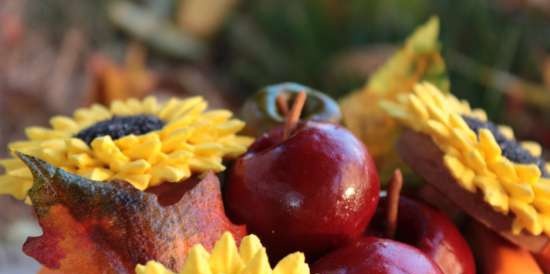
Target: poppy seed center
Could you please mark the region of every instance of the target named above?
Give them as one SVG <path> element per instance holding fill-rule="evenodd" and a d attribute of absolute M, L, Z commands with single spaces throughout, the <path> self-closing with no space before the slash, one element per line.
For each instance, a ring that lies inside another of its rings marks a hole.
<path fill-rule="evenodd" d="M 472 130 L 479 134 L 479 130 L 483 128 L 487 129 L 491 132 L 502 151 L 503 156 L 515 163 L 526 164 L 533 164 L 537 165 L 543 177 L 550 177 L 550 171 L 545 168 L 545 160 L 540 157 L 536 157 L 523 147 L 515 140 L 507 138 L 498 128 L 496 125 L 489 121 L 484 121 L 468 116 L 463 116 L 464 120 Z"/>
<path fill-rule="evenodd" d="M 162 128 L 166 124 L 159 118 L 152 115 L 133 115 L 131 116 L 115 116 L 108 120 L 98 122 L 93 125 L 78 132 L 75 136 L 90 145 L 95 138 L 103 136 L 109 136 L 114 140 L 133 134 L 136 135 L 142 135 Z"/>

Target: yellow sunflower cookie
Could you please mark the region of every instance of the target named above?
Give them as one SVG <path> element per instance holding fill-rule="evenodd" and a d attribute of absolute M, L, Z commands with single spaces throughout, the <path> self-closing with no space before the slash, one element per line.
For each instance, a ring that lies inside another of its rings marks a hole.
<path fill-rule="evenodd" d="M 298 252 L 291 254 L 284 258 L 272 269 L 269 263 L 268 257 L 265 249 L 255 235 L 250 235 L 243 238 L 239 248 L 238 248 L 230 232 L 225 232 L 215 245 L 211 253 L 207 252 L 202 245 L 195 245 L 191 250 L 179 274 L 310 274 L 309 267 L 303 254 Z M 154 261 L 150 261 L 145 265 L 140 265 L 136 266 L 136 274 L 176 274 L 172 271 L 167 269 L 162 265 Z"/>
<path fill-rule="evenodd" d="M 506 126 L 498 126 L 489 121 L 485 112 L 480 109 L 472 109 L 467 102 L 442 92 L 432 84 L 424 83 L 415 86 L 413 93 L 397 97 L 395 100 L 382 101 L 381 106 L 389 114 L 411 129 L 428 135 L 443 153 L 443 163 L 460 186 L 470 192 L 480 191 L 484 201 L 496 211 L 504 215 L 513 214 L 512 231 L 516 235 L 525 230 L 534 235 L 544 234 L 550 237 L 550 171 L 547 164 L 541 157 L 542 147 L 534 142 L 520 142 L 515 140 L 512 129 Z"/>
<path fill-rule="evenodd" d="M 115 101 L 108 107 L 97 105 L 76 110 L 72 117 L 56 116 L 50 119 L 51 128 L 41 127 L 30 127 L 26 129 L 27 140 L 9 143 L 9 149 L 12 154 L 19 152 L 37 157 L 65 170 L 98 181 L 104 181 L 116 179 L 127 181 L 136 188 L 141 190 L 166 182 L 179 182 L 190 177 L 194 173 L 209 171 L 219 172 L 225 169 L 221 161 L 228 157 L 235 157 L 245 152 L 253 140 L 248 137 L 236 135 L 244 126 L 244 122 L 232 118 L 232 112 L 225 110 L 207 110 L 207 104 L 203 98 L 199 97 L 180 99 L 173 98 L 165 103 L 160 103 L 153 97 L 148 97 L 143 100 L 132 99 L 125 101 Z M 9 194 L 23 200 L 32 184 L 32 177 L 30 172 L 18 158 L 0 159 L 0 166 L 4 166 L 5 174 L 0 176 L 0 194 Z"/>

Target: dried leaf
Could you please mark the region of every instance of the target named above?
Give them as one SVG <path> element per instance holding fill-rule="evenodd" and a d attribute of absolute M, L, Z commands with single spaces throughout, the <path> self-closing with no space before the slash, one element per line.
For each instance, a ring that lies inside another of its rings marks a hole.
<path fill-rule="evenodd" d="M 36 214 L 43 229 L 43 235 L 38 237 L 29 237 L 23 247 L 24 252 L 57 273 L 133 273 L 135 265 L 144 264 L 150 260 L 155 260 L 172 269 L 181 269 L 187 252 L 194 244 L 201 243 L 209 250 L 224 231 L 231 231 L 237 240 L 246 234 L 245 227 L 233 225 L 227 218 L 224 212 L 219 181 L 214 174 L 208 173 L 202 180 L 198 179 L 181 184 L 170 184 L 154 190 L 154 193 L 140 191 L 123 182 L 96 182 L 64 171 L 36 158 L 20 154 L 19 156 L 32 171 L 35 182 L 29 193 Z"/>

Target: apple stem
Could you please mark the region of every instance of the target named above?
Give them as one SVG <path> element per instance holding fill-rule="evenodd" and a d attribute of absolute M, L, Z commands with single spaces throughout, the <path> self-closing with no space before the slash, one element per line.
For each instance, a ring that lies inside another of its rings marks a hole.
<path fill-rule="evenodd" d="M 397 168 L 390 180 L 388 188 L 387 197 L 387 214 L 386 218 L 387 223 L 386 230 L 386 236 L 392 239 L 394 238 L 397 226 L 397 222 L 399 202 L 400 193 L 403 185 L 403 179 L 401 171 Z"/>
<path fill-rule="evenodd" d="M 300 91 L 297 95 L 292 106 L 292 107 L 285 117 L 284 134 L 284 139 L 286 139 L 290 133 L 296 126 L 300 118 L 301 113 L 305 103 L 306 99 L 307 96 L 305 91 Z"/>
<path fill-rule="evenodd" d="M 288 97 L 286 94 L 282 93 L 276 97 L 276 102 L 278 110 L 282 116 L 286 118 L 286 115 L 287 117 L 289 111 L 288 104 Z"/>

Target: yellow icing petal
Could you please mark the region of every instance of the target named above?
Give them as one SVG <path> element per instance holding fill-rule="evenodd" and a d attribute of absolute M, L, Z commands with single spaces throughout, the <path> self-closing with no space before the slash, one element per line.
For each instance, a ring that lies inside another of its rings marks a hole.
<path fill-rule="evenodd" d="M 109 164 L 111 169 L 118 171 L 122 166 L 126 164 L 129 160 L 119 149 L 113 141 L 110 136 L 103 136 L 94 139 L 91 144 L 95 156 L 101 161 Z"/>
<path fill-rule="evenodd" d="M 509 201 L 507 193 L 505 191 L 495 178 L 488 177 L 484 176 L 475 176 L 474 182 L 479 189 L 481 189 L 484 195 L 484 200 L 489 204 L 496 210 L 504 214 L 507 214 L 509 209 Z"/>
<path fill-rule="evenodd" d="M 134 114 L 133 111 L 128 105 L 121 101 L 117 100 L 116 100 L 111 103 L 111 107 L 110 108 L 111 112 L 115 114 L 116 115 L 124 116 L 128 116 Z"/>
<path fill-rule="evenodd" d="M 128 107 L 134 115 L 144 113 L 144 111 L 141 104 L 137 99 L 133 98 L 126 100 L 126 103 Z"/>
<path fill-rule="evenodd" d="M 131 159 L 137 160 L 142 159 L 152 162 L 151 161 L 155 158 L 157 154 L 161 153 L 162 149 L 162 143 L 157 134 L 155 138 L 147 142 L 141 143 L 134 146 L 126 149 L 123 151 L 125 155 Z"/>
<path fill-rule="evenodd" d="M 488 162 L 492 163 L 496 161 L 500 156 L 502 153 L 502 151 L 500 147 L 496 141 L 492 133 L 487 129 L 480 129 L 479 132 L 479 144 L 478 146 L 481 151 L 483 151 L 484 155 Z"/>
<path fill-rule="evenodd" d="M 10 169 L 6 171 L 7 175 L 19 178 L 19 179 L 23 178 L 24 179 L 32 179 L 32 174 L 29 169 L 25 167 L 20 167 L 22 168 Z"/>
<path fill-rule="evenodd" d="M 73 154 L 69 155 L 68 160 L 70 163 L 77 167 L 82 168 L 93 166 L 95 166 L 99 164 L 100 163 L 88 154 L 86 153 L 79 153 L 77 154 Z"/>
<path fill-rule="evenodd" d="M 490 169 L 496 174 L 498 178 L 509 183 L 519 182 L 519 178 L 513 165 L 508 159 L 501 157 L 500 158 L 489 165 Z"/>
<path fill-rule="evenodd" d="M 456 128 L 463 131 L 471 131 L 470 127 L 467 124 L 464 120 L 460 115 L 456 113 L 452 113 L 449 117 L 449 123 L 451 127 Z"/>
<path fill-rule="evenodd" d="M 503 125 L 499 125 L 498 128 L 499 131 L 507 138 L 513 140 L 511 139 L 515 139 L 514 133 L 512 128 L 508 126 Z"/>
<path fill-rule="evenodd" d="M 9 194 L 18 199 L 24 199 L 28 191 L 32 185 L 32 179 L 23 180 L 23 179 L 7 175 L 0 175 L 0 194 Z"/>
<path fill-rule="evenodd" d="M 246 264 L 252 260 L 257 252 L 262 248 L 262 245 L 258 237 L 254 235 L 248 235 L 242 239 L 240 244 L 239 251 L 240 256 L 243 262 Z"/>
<path fill-rule="evenodd" d="M 486 164 L 485 160 L 483 156 L 479 151 L 474 148 L 473 148 L 466 152 L 465 154 L 465 158 L 466 162 L 470 168 L 476 170 L 479 174 L 483 174 L 485 170 L 486 166 Z"/>
<path fill-rule="evenodd" d="M 239 255 L 233 236 L 229 232 L 225 232 L 215 245 L 212 251 L 210 259 L 211 268 L 213 273 L 239 273 L 244 266 L 244 265 Z M 253 261 L 251 264 L 254 264 L 254 258 Z M 264 255 L 265 257 L 265 250 Z"/>
<path fill-rule="evenodd" d="M 445 139 L 449 138 L 451 134 L 448 128 L 443 124 L 437 121 L 433 120 L 428 120 L 426 123 L 427 128 L 426 128 L 430 133 L 434 135 L 438 138 L 445 138 Z"/>
<path fill-rule="evenodd" d="M 40 158 L 55 165 L 62 166 L 64 162 L 66 162 L 65 154 L 64 151 L 47 148 L 42 150 L 40 154 Z"/>
<path fill-rule="evenodd" d="M 530 203 L 534 201 L 535 195 L 534 191 L 531 185 L 526 183 L 516 183 L 502 182 L 502 185 L 507 192 L 511 197 L 513 199 L 527 203 Z"/>
<path fill-rule="evenodd" d="M 475 109 L 471 111 L 470 115 L 471 115 L 479 120 L 483 121 L 487 121 L 487 115 L 484 110 L 480 109 Z"/>
<path fill-rule="evenodd" d="M 88 168 L 80 169 L 76 172 L 81 176 L 83 176 L 96 181 L 104 181 L 109 179 L 113 177 L 113 172 L 107 169 L 99 167 L 95 167 L 93 168 Z"/>
<path fill-rule="evenodd" d="M 131 149 L 140 144 L 140 138 L 137 136 L 133 134 L 122 137 L 116 140 L 115 143 L 120 149 Z"/>
<path fill-rule="evenodd" d="M 128 182 L 129 183 L 139 190 L 145 190 L 148 186 L 152 176 L 151 174 L 135 174 L 119 173 L 114 176 L 113 179 L 117 179 Z"/>
<path fill-rule="evenodd" d="M 422 84 L 418 84 L 420 85 L 416 85 L 414 89 L 414 92 L 419 99 L 426 105 L 428 106 L 431 105 L 435 106 L 436 105 L 436 101 L 435 103 L 434 99 L 430 93 L 430 91 L 426 89 L 426 85 Z"/>
<path fill-rule="evenodd" d="M 266 248 L 261 248 L 254 257 L 247 265 L 241 273 L 244 274 L 271 274 L 272 272 L 265 249 Z M 235 273 L 240 273 L 238 272 L 232 272 Z"/>
<path fill-rule="evenodd" d="M 537 165 L 531 164 L 514 164 L 514 167 L 518 176 L 520 181 L 528 183 L 533 184 L 537 182 L 541 175 L 541 173 Z"/>
<path fill-rule="evenodd" d="M 152 184 L 155 184 L 167 181 L 168 182 L 177 182 L 190 175 L 190 170 L 186 168 L 179 168 L 171 166 L 155 166 L 152 170 Z"/>
<path fill-rule="evenodd" d="M 542 214 L 540 217 L 542 224 L 544 232 L 547 236 L 550 236 L 550 214 L 549 216 L 547 212 L 546 214 Z"/>
<path fill-rule="evenodd" d="M 518 224 L 516 225 L 526 229 L 534 235 L 541 235 L 543 228 L 537 212 L 534 208 L 526 203 L 514 199 L 510 199 L 510 208 L 513 213 L 518 217 Z M 513 232 L 517 232 L 517 230 Z"/>
<path fill-rule="evenodd" d="M 155 114 L 157 113 L 159 109 L 159 105 L 157 100 L 155 97 L 151 96 L 147 96 L 143 101 L 143 105 L 142 108 L 144 113 L 151 114 Z"/>
<path fill-rule="evenodd" d="M 203 112 L 207 109 L 208 104 L 201 99 L 201 101 L 193 105 L 188 108 L 184 106 L 182 106 L 176 109 L 171 113 L 169 114 L 168 118 L 173 119 L 175 119 L 184 116 L 184 115 L 188 115 L 192 116 L 201 114 Z"/>
<path fill-rule="evenodd" d="M 97 121 L 107 120 L 111 118 L 112 118 L 113 115 L 112 114 L 105 106 L 97 104 L 93 104 L 89 110 L 90 113 L 91 111 L 91 115 L 94 116 L 94 120 Z"/>
<path fill-rule="evenodd" d="M 409 96 L 409 100 L 411 105 L 411 109 L 415 112 L 418 117 L 423 120 L 427 120 L 431 117 L 430 116 L 426 107 L 415 95 L 411 94 L 407 96 Z"/>
<path fill-rule="evenodd" d="M 68 137 L 67 134 L 61 131 L 53 130 L 41 127 L 30 127 L 25 130 L 26 134 L 27 137 L 31 140 L 45 140 L 57 138 L 63 138 Z"/>
<path fill-rule="evenodd" d="M 0 166 L 2 166 L 7 170 L 16 169 L 25 167 L 25 165 L 18 159 L 1 159 L 0 162 Z"/>
<path fill-rule="evenodd" d="M 310 273 L 309 266 L 305 262 L 305 258 L 303 253 L 297 252 L 287 256 L 280 261 L 273 270 L 273 274 L 306 274 Z"/>
<path fill-rule="evenodd" d="M 224 170 L 225 168 L 221 163 L 221 159 L 217 158 L 213 158 L 212 157 L 208 158 L 194 158 L 190 159 L 189 164 L 190 168 L 195 171 L 201 172 L 209 170 L 213 170 L 219 172 Z"/>
<path fill-rule="evenodd" d="M 205 118 L 212 121 L 214 123 L 221 123 L 226 121 L 231 118 L 233 114 L 229 111 L 225 110 L 214 110 L 206 112 L 205 112 L 203 116 Z"/>
<path fill-rule="evenodd" d="M 157 262 L 153 261 L 149 261 L 146 265 L 137 265 L 135 269 L 136 273 L 137 274 L 177 274 L 173 272 L 164 267 L 163 265 Z M 201 274 L 203 273 L 196 272 L 192 272 L 197 274 Z"/>
<path fill-rule="evenodd" d="M 50 125 L 56 130 L 62 131 L 75 132 L 79 129 L 78 125 L 75 121 L 68 117 L 62 116 L 55 116 L 50 119 Z"/>
<path fill-rule="evenodd" d="M 65 139 L 66 149 L 69 154 L 73 154 L 89 152 L 90 150 L 89 146 L 83 141 L 79 139 L 75 138 Z"/>
<path fill-rule="evenodd" d="M 151 168 L 151 164 L 147 161 L 142 159 L 134 161 L 133 161 L 126 164 L 121 167 L 120 171 L 121 173 L 136 174 L 145 173 Z"/>
<path fill-rule="evenodd" d="M 449 113 L 442 109 L 436 107 L 432 104 L 428 104 L 430 105 L 427 105 L 427 108 L 431 118 L 436 120 L 444 124 L 448 124 L 449 122 Z"/>
<path fill-rule="evenodd" d="M 547 198 L 549 197 L 540 197 L 536 196 L 533 202 L 533 204 L 537 210 L 545 214 L 550 214 L 550 199 Z"/>
<path fill-rule="evenodd" d="M 245 124 L 245 123 L 239 120 L 230 120 L 228 121 L 223 123 L 218 126 L 217 125 L 217 130 L 218 136 L 223 136 L 233 134 L 239 131 L 244 128 Z"/>
<path fill-rule="evenodd" d="M 193 130 L 189 128 L 185 128 L 172 132 L 170 135 L 163 139 L 162 147 L 162 151 L 165 152 L 170 152 L 179 149 L 185 149 L 185 148 L 190 146 L 187 141 L 189 139 L 193 132 Z"/>
<path fill-rule="evenodd" d="M 542 154 L 542 148 L 538 143 L 530 141 L 523 141 L 525 142 L 521 142 L 521 146 L 528 151 L 529 151 L 529 153 L 536 157 L 540 157 Z"/>
<path fill-rule="evenodd" d="M 209 260 L 210 256 L 206 250 L 200 245 L 195 245 L 191 250 L 187 258 L 184 266 L 180 274 L 213 274 L 211 269 Z"/>
<path fill-rule="evenodd" d="M 454 157 L 449 155 L 444 155 L 444 162 L 447 167 L 451 172 L 454 178 L 457 179 L 460 184 L 467 190 L 471 192 L 475 192 L 475 186 L 474 181 L 475 175 L 473 171 L 467 167 L 462 164 L 458 159 Z"/>
<path fill-rule="evenodd" d="M 451 135 L 452 137 L 450 140 L 451 144 L 455 147 L 456 147 L 462 151 L 467 151 L 474 145 L 468 135 L 467 131 L 462 130 L 457 128 L 453 128 L 451 131 Z"/>

